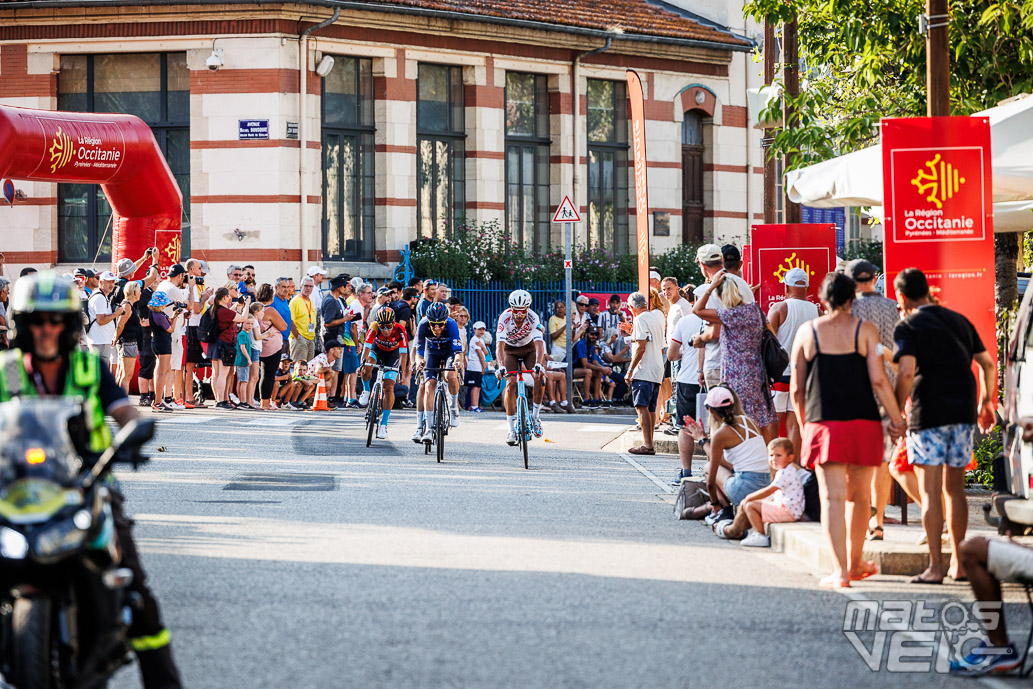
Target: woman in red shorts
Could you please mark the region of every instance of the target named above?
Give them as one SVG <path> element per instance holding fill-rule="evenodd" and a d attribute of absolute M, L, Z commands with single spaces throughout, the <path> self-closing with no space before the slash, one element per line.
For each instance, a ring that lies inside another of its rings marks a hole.
<path fill-rule="evenodd" d="M 834 574 L 821 580 L 819 585 L 828 588 L 850 587 L 850 580 L 859 580 L 878 572 L 874 563 L 861 561 L 870 508 L 870 488 L 873 471 L 883 461 L 883 431 L 876 397 L 888 413 L 891 436 L 900 437 L 906 427 L 884 369 L 878 330 L 875 325 L 852 316 L 851 309 L 855 294 L 855 282 L 842 273 L 832 273 L 825 277 L 819 296 L 827 308 L 827 314 L 800 328 L 793 346 L 790 388 L 800 426 L 803 430 L 801 459 L 807 468 L 816 468 L 821 498 L 822 523 L 836 562 Z"/>

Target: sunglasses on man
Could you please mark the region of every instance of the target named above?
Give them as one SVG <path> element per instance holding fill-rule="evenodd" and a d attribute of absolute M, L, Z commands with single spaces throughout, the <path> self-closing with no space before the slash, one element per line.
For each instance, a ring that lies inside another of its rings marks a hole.
<path fill-rule="evenodd" d="M 55 326 L 63 324 L 65 316 L 63 314 L 53 313 L 33 313 L 28 315 L 27 319 L 30 326 L 40 326 L 46 323 Z"/>

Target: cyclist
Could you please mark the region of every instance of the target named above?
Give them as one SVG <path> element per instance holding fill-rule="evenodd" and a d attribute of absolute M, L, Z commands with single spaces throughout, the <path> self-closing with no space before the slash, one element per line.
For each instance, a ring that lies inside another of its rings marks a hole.
<path fill-rule="evenodd" d="M 369 383 L 374 365 L 379 364 L 385 366 L 404 368 L 407 358 L 408 346 L 405 328 L 396 323 L 394 308 L 383 306 L 377 312 L 375 321 L 368 329 L 363 350 L 361 373 L 362 380 Z M 388 422 L 394 402 L 394 388 L 398 375 L 398 371 L 385 371 L 383 377 L 383 396 L 382 413 L 377 435 L 377 439 L 386 439 Z"/>
<path fill-rule="evenodd" d="M 418 326 L 415 345 L 414 368 L 441 369 L 449 359 L 453 359 L 456 369 L 463 368 L 462 342 L 456 321 L 450 317 L 446 303 L 432 303 Z M 417 428 L 412 438 L 415 443 L 431 442 L 433 435 L 427 420 L 428 412 L 433 413 L 433 403 L 439 371 L 424 370 L 424 380 L 417 393 Z M 458 426 L 458 400 L 459 378 L 454 371 L 446 371 L 445 377 L 451 410 L 451 426 Z"/>
<path fill-rule="evenodd" d="M 545 348 L 541 318 L 530 308 L 532 297 L 526 290 L 515 290 L 508 297 L 509 308 L 500 315 L 496 333 L 497 360 L 502 364 L 496 375 L 501 379 L 504 375 L 510 378 L 505 388 L 504 402 L 509 428 L 506 441 L 510 446 L 517 445 L 516 426 L 516 371 L 532 369 L 536 380 L 533 391 L 532 431 L 537 438 L 542 436 L 540 413 L 545 390 L 544 375 Z"/>

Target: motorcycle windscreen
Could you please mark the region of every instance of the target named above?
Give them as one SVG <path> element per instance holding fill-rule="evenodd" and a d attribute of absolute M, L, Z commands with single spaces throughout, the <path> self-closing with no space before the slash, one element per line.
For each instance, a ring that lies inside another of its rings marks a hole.
<path fill-rule="evenodd" d="M 50 481 L 64 488 L 75 487 L 84 463 L 76 450 L 69 433 L 69 419 L 81 420 L 81 405 L 77 400 L 65 398 L 20 399 L 0 404 L 0 496 L 17 480 L 29 478 Z"/>

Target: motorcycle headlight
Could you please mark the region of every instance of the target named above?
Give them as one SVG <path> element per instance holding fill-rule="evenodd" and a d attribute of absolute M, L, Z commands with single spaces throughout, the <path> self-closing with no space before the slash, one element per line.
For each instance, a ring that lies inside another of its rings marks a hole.
<path fill-rule="evenodd" d="M 17 531 L 8 527 L 4 527 L 0 529 L 0 553 L 3 557 L 15 560 L 23 559 L 26 555 L 28 550 L 28 542 L 24 535 Z"/>
<path fill-rule="evenodd" d="M 52 559 L 70 551 L 80 548 L 85 542 L 87 532 L 77 527 L 73 518 L 60 521 L 36 534 L 34 541 L 33 553 L 36 558 L 43 560 Z"/>

